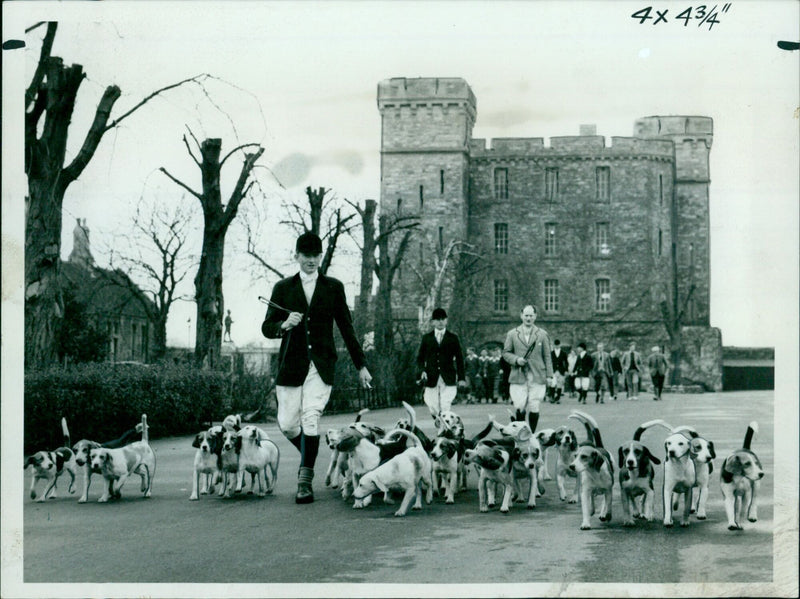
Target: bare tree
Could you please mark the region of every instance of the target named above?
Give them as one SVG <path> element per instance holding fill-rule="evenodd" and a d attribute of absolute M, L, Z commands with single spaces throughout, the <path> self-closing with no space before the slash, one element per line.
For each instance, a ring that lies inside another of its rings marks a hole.
<path fill-rule="evenodd" d="M 183 142 L 191 158 L 200 169 L 202 177 L 202 191 L 198 192 L 169 173 L 164 167 L 159 168 L 167 177 L 197 198 L 201 202 L 204 218 L 203 243 L 199 267 L 194 281 L 197 310 L 195 359 L 198 364 L 208 363 L 209 367 L 214 367 L 217 363 L 221 347 L 222 333 L 222 316 L 224 312 L 224 299 L 222 290 L 224 249 L 225 237 L 230 224 L 236 216 L 240 203 L 248 194 L 255 181 L 249 178 L 256 162 L 265 150 L 258 144 L 250 143 L 237 146 L 220 160 L 222 141 L 218 138 L 209 138 L 200 143 L 189 130 L 193 142 L 200 151 L 200 160 L 196 157 L 188 138 L 183 135 Z M 228 199 L 227 204 L 223 205 L 221 193 L 221 172 L 226 160 L 235 153 L 254 146 L 254 152 L 244 152 L 244 157 L 236 184 Z"/>
<path fill-rule="evenodd" d="M 26 199 L 25 246 L 25 363 L 27 367 L 39 367 L 54 363 L 57 359 L 55 343 L 64 312 L 60 281 L 60 261 L 63 199 L 70 184 L 78 179 L 93 157 L 103 136 L 154 97 L 165 91 L 190 82 L 199 83 L 205 76 L 201 75 L 164 87 L 152 93 L 121 115 L 111 120 L 112 111 L 122 92 L 115 84 L 106 88 L 96 108 L 94 119 L 75 158 L 65 167 L 68 132 L 78 90 L 85 76 L 82 65 L 64 66 L 62 58 L 50 56 L 58 24 L 50 21 L 43 41 L 36 70 L 25 93 L 25 169 L 28 182 L 28 194 Z"/>
<path fill-rule="evenodd" d="M 690 305 L 696 286 L 693 279 L 693 270 L 690 266 L 688 288 L 685 295 L 681 300 L 679 289 L 679 281 L 676 245 L 673 241 L 671 248 L 671 261 L 669 274 L 665 277 L 666 281 L 661 283 L 662 292 L 659 307 L 666 332 L 670 341 L 670 360 L 673 367 L 670 376 L 670 384 L 675 385 L 682 383 L 681 365 L 683 358 L 683 340 L 682 331 L 686 317 L 687 310 Z"/>
<path fill-rule="evenodd" d="M 192 211 L 185 201 L 147 204 L 140 200 L 132 221 L 131 234 L 122 234 L 122 240 L 129 243 L 115 243 L 110 252 L 110 266 L 116 271 L 108 283 L 127 287 L 142 307 L 153 328 L 153 349 L 151 357 L 154 362 L 160 360 L 166 355 L 167 337 L 166 327 L 170 308 L 176 301 L 189 299 L 178 294 L 178 287 L 185 278 L 196 261 L 186 253 L 185 246 L 191 227 Z M 120 272 L 125 273 L 125 277 L 116 276 Z M 102 277 L 106 271 L 98 269 Z M 144 294 L 136 292 L 140 289 Z"/>

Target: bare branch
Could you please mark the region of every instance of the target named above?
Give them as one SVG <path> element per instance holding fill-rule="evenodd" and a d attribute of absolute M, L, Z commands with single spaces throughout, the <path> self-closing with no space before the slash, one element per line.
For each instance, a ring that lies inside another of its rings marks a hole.
<path fill-rule="evenodd" d="M 221 160 L 220 165 L 220 169 L 224 163 L 232 154 L 241 149 L 248 147 L 262 147 L 257 143 L 248 143 L 237 146 L 233 149 Z"/>
<path fill-rule="evenodd" d="M 164 92 L 190 82 L 198 83 L 209 76 L 206 74 L 201 74 L 167 86 L 166 86 L 157 90 L 146 97 L 128 111 L 113 121 L 105 127 L 104 132 L 119 125 L 120 122 L 154 97 Z"/>
<path fill-rule="evenodd" d="M 185 145 L 190 156 L 198 167 L 201 166 L 201 162 L 197 159 L 192 151 L 191 146 L 190 148 L 189 144 L 185 134 L 182 138 L 184 145 Z"/>
<path fill-rule="evenodd" d="M 163 166 L 158 169 L 167 176 L 174 182 L 202 201 L 202 195 L 197 192 L 193 190 L 185 184 L 170 174 Z"/>

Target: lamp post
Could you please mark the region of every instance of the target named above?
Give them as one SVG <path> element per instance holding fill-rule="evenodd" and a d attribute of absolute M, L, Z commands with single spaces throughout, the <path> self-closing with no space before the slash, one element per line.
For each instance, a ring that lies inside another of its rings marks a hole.
<path fill-rule="evenodd" d="M 187 349 L 191 349 L 190 337 L 191 331 L 191 317 L 187 319 Z"/>

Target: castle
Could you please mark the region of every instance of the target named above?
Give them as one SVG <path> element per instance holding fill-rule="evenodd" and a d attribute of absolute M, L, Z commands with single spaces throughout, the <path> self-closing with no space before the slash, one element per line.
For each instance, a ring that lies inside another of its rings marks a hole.
<path fill-rule="evenodd" d="M 590 125 L 581 125 L 579 135 L 550 138 L 549 147 L 542 138 L 473 139 L 472 133 L 477 117 L 477 99 L 465 80 L 458 78 L 392 78 L 378 83 L 377 102 L 382 121 L 380 206 L 383 213 L 418 216 L 420 226 L 407 250 L 394 284 L 395 316 L 402 322 L 416 322 L 434 279 L 435 269 L 454 240 L 457 254 L 435 301 L 449 309 L 452 323 L 467 344 L 501 343 L 507 330 L 519 324 L 519 310 L 530 302 L 538 307 L 537 323 L 567 346 L 586 341 L 591 350 L 598 341 L 623 350 L 633 340 L 646 355 L 653 344 L 668 348 L 667 314 L 680 314 L 686 381 L 721 389 L 721 334 L 709 324 L 709 154 L 713 137 L 713 119 L 701 116 L 648 116 L 635 121 L 633 137 L 611 137 L 610 143 Z"/>

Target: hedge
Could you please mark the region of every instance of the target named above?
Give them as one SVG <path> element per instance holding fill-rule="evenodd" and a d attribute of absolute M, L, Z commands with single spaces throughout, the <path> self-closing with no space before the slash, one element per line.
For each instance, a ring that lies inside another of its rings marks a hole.
<path fill-rule="evenodd" d="M 66 417 L 72 442 L 85 438 L 103 442 L 115 438 L 141 421 L 141 414 L 147 413 L 150 438 L 195 433 L 212 421 L 223 419 L 233 405 L 227 395 L 231 382 L 225 373 L 173 366 L 115 365 L 111 363 L 98 363 L 27 373 L 24 382 L 24 445 L 26 453 L 42 449 L 53 449 L 63 444 L 60 422 L 62 416 Z"/>

